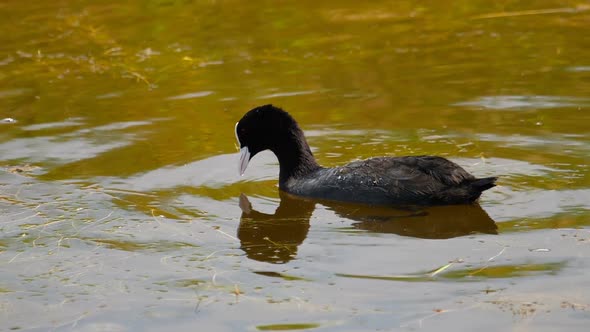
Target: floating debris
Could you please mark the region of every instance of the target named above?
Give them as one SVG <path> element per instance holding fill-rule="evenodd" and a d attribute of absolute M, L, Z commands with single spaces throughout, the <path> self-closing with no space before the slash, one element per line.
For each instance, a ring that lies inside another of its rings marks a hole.
<path fill-rule="evenodd" d="M 534 249 L 529 249 L 530 252 L 550 252 L 551 250 L 547 248 L 538 248 Z"/>
<path fill-rule="evenodd" d="M 26 164 L 24 165 L 8 167 L 6 170 L 11 173 L 15 174 L 19 174 L 23 175 L 34 172 L 35 171 L 40 169 L 40 167 L 32 165 Z"/>
<path fill-rule="evenodd" d="M 11 118 L 5 118 L 1 120 L 0 119 L 0 123 L 5 124 L 12 124 L 18 122 L 15 119 Z"/>

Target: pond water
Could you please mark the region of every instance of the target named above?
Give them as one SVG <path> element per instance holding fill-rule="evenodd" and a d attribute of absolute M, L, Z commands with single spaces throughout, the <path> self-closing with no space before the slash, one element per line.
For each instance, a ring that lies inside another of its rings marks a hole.
<path fill-rule="evenodd" d="M 36 331 L 236 331 L 309 330 L 327 331 L 454 330 L 585 331 L 590 323 L 590 73 L 590 5 L 583 1 L 372 1 L 298 1 L 153 1 L 10 1 L 0 4 L 0 203 L 0 329 Z M 249 109 L 269 102 L 285 108 L 299 121 L 320 164 L 330 167 L 366 157 L 431 154 L 448 157 L 477 176 L 499 176 L 499 186 L 485 192 L 478 205 L 443 207 L 406 211 L 307 201 L 279 194 L 277 159 L 269 152 L 255 156 L 244 176 L 239 176 L 233 124 Z"/>

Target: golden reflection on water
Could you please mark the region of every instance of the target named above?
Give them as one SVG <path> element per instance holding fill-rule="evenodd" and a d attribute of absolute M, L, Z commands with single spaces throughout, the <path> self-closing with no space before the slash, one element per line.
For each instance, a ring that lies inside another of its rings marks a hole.
<path fill-rule="evenodd" d="M 146 120 L 144 127 L 94 137 L 97 141 L 110 138 L 127 143 L 105 149 L 98 155 L 90 155 L 49 169 L 51 179 L 85 178 L 100 175 L 123 176 L 170 165 L 176 165 L 232 151 L 231 126 L 248 108 L 273 101 L 293 113 L 306 129 L 310 124 L 328 128 L 364 130 L 377 129 L 404 137 L 412 150 L 398 153 L 428 153 L 467 157 L 490 156 L 522 159 L 544 165 L 562 161 L 577 170 L 589 149 L 578 146 L 587 141 L 586 121 L 571 119 L 587 116 L 576 108 L 589 106 L 584 92 L 590 88 L 583 72 L 571 71 L 585 52 L 574 25 L 589 14 L 582 10 L 566 25 L 560 15 L 518 18 L 523 26 L 542 18 L 545 28 L 533 34 L 520 35 L 518 30 L 497 20 L 465 20 L 471 16 L 505 9 L 501 5 L 456 3 L 454 11 L 442 10 L 443 5 L 435 2 L 418 8 L 412 1 L 402 1 L 393 8 L 385 3 L 310 6 L 302 3 L 297 11 L 280 6 L 261 13 L 257 4 L 241 4 L 238 12 L 229 3 L 184 5 L 179 2 L 146 5 L 140 2 L 94 5 L 81 4 L 64 9 L 50 3 L 40 7 L 14 2 L 2 10 L 26 17 L 23 21 L 6 21 L 3 25 L 5 50 L 2 80 L 7 83 L 0 93 L 0 103 L 21 126 L 55 121 L 63 123 L 75 119 L 94 136 L 95 127 L 118 121 Z M 331 163 L 379 154 L 396 153 L 397 141 L 378 141 L 376 148 L 363 139 L 350 150 L 337 150 L 341 157 L 328 160 L 333 144 L 312 140 L 321 161 Z M 76 131 L 55 125 L 48 137 L 61 141 Z M 563 140 L 573 153 L 536 148 Z M 9 137 L 44 137 L 47 131 L 13 131 Z M 487 108 L 488 99 L 519 101 L 499 108 Z M 520 134 L 530 147 L 506 145 Z M 214 24 L 214 17 L 224 17 L 224 25 Z M 343 138 L 342 146 L 350 145 L 349 138 Z M 550 135 L 553 140 L 534 142 Z M 77 149 L 65 145 L 56 149 Z M 428 140 L 434 135 L 444 138 Z"/>

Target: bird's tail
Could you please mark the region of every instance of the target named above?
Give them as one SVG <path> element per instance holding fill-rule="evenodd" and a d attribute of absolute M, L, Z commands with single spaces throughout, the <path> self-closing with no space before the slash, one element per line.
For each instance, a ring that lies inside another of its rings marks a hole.
<path fill-rule="evenodd" d="M 497 177 L 488 177 L 486 178 L 481 178 L 477 179 L 470 183 L 471 188 L 481 193 L 482 192 L 495 186 L 496 186 L 496 183 Z"/>

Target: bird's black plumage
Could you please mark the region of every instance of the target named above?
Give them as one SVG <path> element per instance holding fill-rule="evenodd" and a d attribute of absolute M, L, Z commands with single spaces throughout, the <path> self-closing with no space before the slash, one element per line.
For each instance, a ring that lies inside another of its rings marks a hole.
<path fill-rule="evenodd" d="M 331 200 L 379 205 L 431 205 L 471 203 L 478 199 L 483 191 L 495 186 L 496 177 L 476 178 L 458 165 L 442 157 L 429 156 L 380 157 L 352 162 L 343 166 L 331 168 L 322 168 L 316 161 L 298 124 L 287 112 L 271 105 L 265 105 L 250 110 L 236 125 L 236 134 L 242 153 L 241 170 L 242 174 L 248 162 L 256 153 L 269 149 L 276 155 L 280 163 L 279 188 L 283 191 L 300 196 Z"/>

